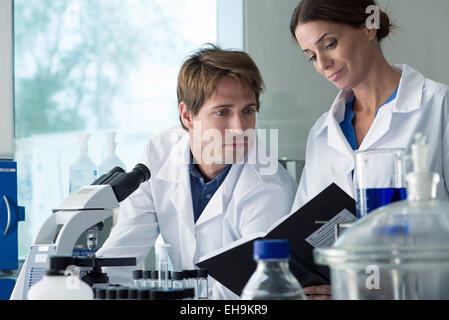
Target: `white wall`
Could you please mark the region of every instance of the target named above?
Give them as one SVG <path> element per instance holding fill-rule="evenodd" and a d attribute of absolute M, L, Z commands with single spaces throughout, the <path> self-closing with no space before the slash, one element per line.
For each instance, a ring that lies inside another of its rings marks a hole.
<path fill-rule="evenodd" d="M 295 160 L 303 160 L 308 132 L 320 115 L 328 110 L 337 93 L 337 89 L 325 79 L 318 75 L 313 66 L 305 57 L 300 48 L 290 35 L 289 26 L 292 12 L 300 0 L 245 0 L 245 49 L 254 59 L 260 68 L 266 84 L 266 90 L 261 99 L 262 105 L 258 121 L 258 127 L 278 128 L 280 141 L 279 158 L 285 157 Z M 387 8 L 392 20 L 398 27 L 383 44 L 384 53 L 390 63 L 408 63 L 427 77 L 437 81 L 449 84 L 449 63 L 446 57 L 449 50 L 449 18 L 449 0 L 424 1 L 420 0 L 380 0 L 379 4 L 382 10 Z"/>
<path fill-rule="evenodd" d="M 14 134 L 13 119 L 13 73 L 12 69 L 13 61 L 12 38 L 12 0 L 0 0 L 0 159 L 13 159 L 14 144 L 13 139 Z"/>

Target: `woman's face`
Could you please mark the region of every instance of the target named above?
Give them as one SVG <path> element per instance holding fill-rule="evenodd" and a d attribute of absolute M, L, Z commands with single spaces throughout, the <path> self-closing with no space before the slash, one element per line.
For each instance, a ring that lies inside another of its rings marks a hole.
<path fill-rule="evenodd" d="M 327 79 L 336 85 L 338 89 L 342 90 L 355 88 L 363 79 L 370 69 L 375 54 L 378 47 L 376 36 L 376 29 L 370 30 L 364 27 L 356 28 L 342 24 L 331 23 L 323 21 L 314 21 L 298 25 L 295 32 L 296 39 L 309 60 L 313 63 L 316 70 Z"/>

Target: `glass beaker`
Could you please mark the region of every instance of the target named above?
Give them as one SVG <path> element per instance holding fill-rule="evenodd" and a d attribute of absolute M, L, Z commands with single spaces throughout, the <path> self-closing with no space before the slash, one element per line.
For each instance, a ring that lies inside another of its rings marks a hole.
<path fill-rule="evenodd" d="M 405 181 L 406 170 L 405 165 L 405 149 L 379 149 L 375 150 L 355 151 L 355 163 L 354 182 L 356 197 L 357 217 L 361 218 L 368 214 L 375 209 L 396 201 L 405 200 L 407 196 Z"/>

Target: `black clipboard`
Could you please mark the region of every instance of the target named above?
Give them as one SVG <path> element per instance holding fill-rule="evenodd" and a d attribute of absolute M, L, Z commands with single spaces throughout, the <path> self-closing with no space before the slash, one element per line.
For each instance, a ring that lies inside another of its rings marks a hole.
<path fill-rule="evenodd" d="M 329 268 L 315 264 L 313 257 L 313 246 L 304 240 L 321 227 L 316 221 L 328 221 L 345 209 L 356 216 L 355 200 L 335 184 L 332 184 L 315 197 L 263 236 L 256 237 L 230 249 L 219 253 L 198 263 L 198 267 L 208 269 L 209 275 L 233 292 L 240 296 L 246 284 L 256 268 L 256 263 L 253 259 L 253 242 L 262 239 L 288 239 L 290 243 L 290 269 L 303 287 L 313 285 L 330 284 Z"/>

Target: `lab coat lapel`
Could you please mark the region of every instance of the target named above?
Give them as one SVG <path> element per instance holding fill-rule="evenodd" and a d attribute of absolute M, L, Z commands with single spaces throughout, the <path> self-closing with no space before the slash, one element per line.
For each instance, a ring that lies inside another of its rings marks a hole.
<path fill-rule="evenodd" d="M 346 100 L 348 99 L 351 94 L 351 91 L 343 91 L 338 95 L 333 104 L 328 114 L 326 121 L 328 132 L 327 141 L 329 146 L 346 156 L 353 157 L 353 151 L 342 131 L 339 124 L 344 118 Z"/>
<path fill-rule="evenodd" d="M 190 161 L 190 147 L 189 136 L 185 135 L 174 147 L 167 160 L 156 177 L 158 179 L 163 180 L 169 183 L 169 187 L 167 189 L 168 196 L 178 214 L 180 232 L 184 233 L 187 231 L 194 235 L 195 229 L 193 219 L 193 211 L 192 196 L 190 188 L 190 181 L 188 168 L 188 164 Z"/>
<path fill-rule="evenodd" d="M 197 227 L 210 220 L 216 217 L 225 213 L 227 209 L 227 204 L 229 204 L 234 188 L 244 164 L 234 164 L 231 168 L 222 184 L 220 186 L 215 193 L 203 211 L 196 223 L 196 227 Z"/>
<path fill-rule="evenodd" d="M 416 71 L 406 65 L 394 65 L 393 68 L 394 68 L 402 73 L 396 98 L 389 103 L 381 107 L 372 125 L 359 149 L 362 150 L 366 150 L 370 148 L 386 134 L 390 129 L 393 113 L 405 113 L 413 111 L 420 108 L 422 99 L 422 95 L 424 83 L 424 77 Z"/>
<path fill-rule="evenodd" d="M 389 131 L 392 117 L 392 107 L 393 101 L 386 105 L 382 106 L 382 108 L 376 117 L 368 132 L 358 150 L 366 150 L 373 146 L 379 140 Z"/>

